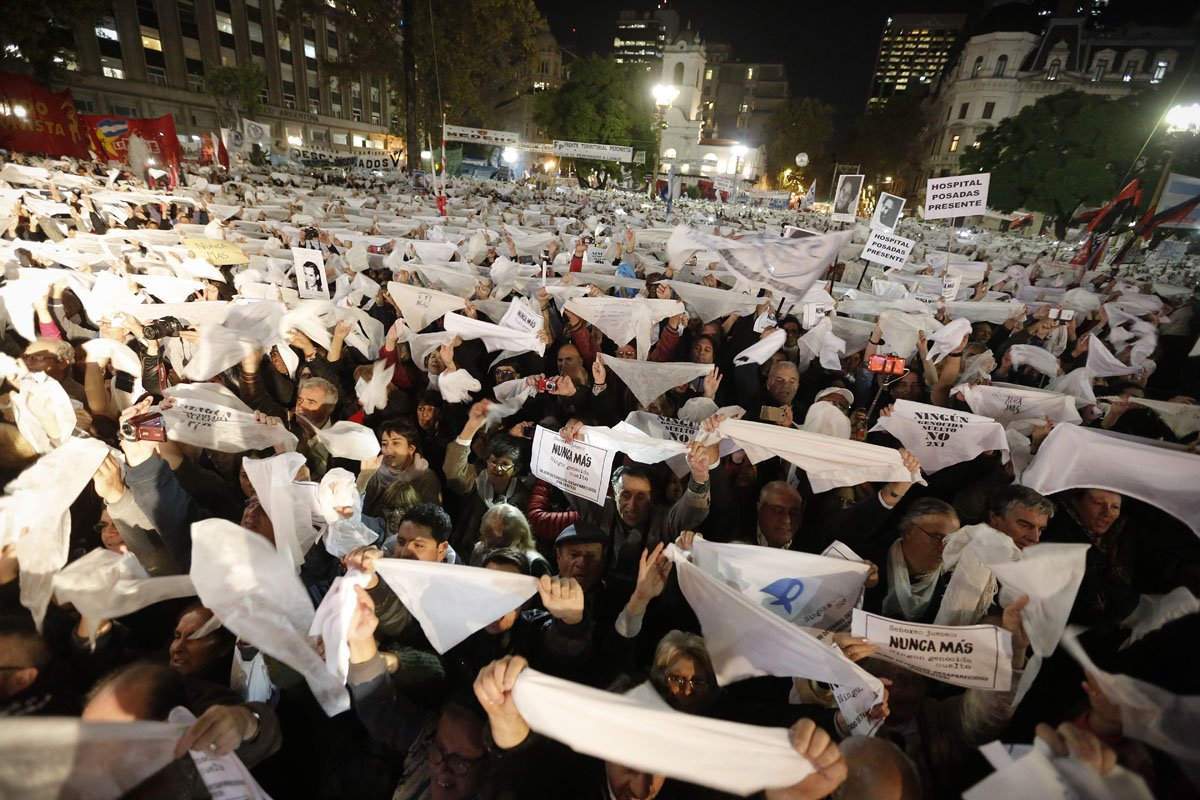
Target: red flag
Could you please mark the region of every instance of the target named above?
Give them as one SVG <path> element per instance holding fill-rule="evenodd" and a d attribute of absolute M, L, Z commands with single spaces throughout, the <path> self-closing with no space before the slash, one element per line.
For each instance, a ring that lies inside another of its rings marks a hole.
<path fill-rule="evenodd" d="M 1114 199 L 1097 211 L 1088 226 L 1087 233 L 1108 232 L 1125 211 L 1140 204 L 1142 193 L 1139 187 L 1139 179 L 1134 179 L 1122 189 Z"/>
<path fill-rule="evenodd" d="M 57 93 L 48 91 L 28 76 L 0 74 L 0 147 L 16 152 L 44 154 L 54 156 L 68 156 L 84 159 L 89 158 L 87 134 L 77 114 L 72 94 L 69 89 Z"/>
<path fill-rule="evenodd" d="M 135 135 L 146 141 L 156 165 L 169 168 L 182 162 L 183 154 L 176 133 L 173 117 L 169 114 L 156 118 L 129 118 L 106 115 L 80 115 L 91 143 L 91 149 L 103 160 L 118 160 L 128 163 L 127 154 L 129 138 Z"/>
<path fill-rule="evenodd" d="M 216 162 L 223 166 L 226 170 L 230 169 L 230 164 L 229 155 L 224 143 L 223 137 L 219 132 L 211 133 L 213 144 L 213 150 Z"/>

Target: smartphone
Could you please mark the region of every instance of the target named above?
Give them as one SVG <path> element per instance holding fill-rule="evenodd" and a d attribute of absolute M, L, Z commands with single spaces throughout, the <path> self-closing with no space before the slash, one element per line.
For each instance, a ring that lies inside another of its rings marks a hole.
<path fill-rule="evenodd" d="M 781 406 L 762 406 L 760 413 L 760 420 L 775 423 L 782 422 L 786 417 L 787 407 Z"/>
<path fill-rule="evenodd" d="M 904 359 L 897 356 L 873 355 L 868 362 L 868 370 L 877 373 L 895 375 L 902 375 L 906 372 Z"/>
<path fill-rule="evenodd" d="M 1049 309 L 1048 315 L 1049 319 L 1064 322 L 1072 320 L 1075 313 L 1073 309 L 1068 309 L 1060 307 Z"/>

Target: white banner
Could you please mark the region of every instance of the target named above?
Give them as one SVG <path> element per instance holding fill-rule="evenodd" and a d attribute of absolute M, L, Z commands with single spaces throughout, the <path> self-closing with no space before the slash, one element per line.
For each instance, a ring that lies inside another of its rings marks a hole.
<path fill-rule="evenodd" d="M 928 179 L 927 184 L 924 211 L 925 220 L 950 218 L 983 214 L 986 210 L 990 177 L 990 172 L 977 174 Z"/>
<path fill-rule="evenodd" d="M 869 237 L 860 257 L 865 260 L 889 267 L 902 267 L 906 262 L 909 254 L 914 244 L 913 240 L 891 235 L 875 229 Z"/>
<path fill-rule="evenodd" d="M 506 146 L 516 145 L 519 140 L 519 134 L 508 131 L 481 129 L 452 125 L 444 125 L 444 138 L 448 141 L 458 141 L 489 145 Z"/>
<path fill-rule="evenodd" d="M 951 626 L 923 625 L 896 620 L 853 609 L 851 635 L 864 638 L 877 646 L 876 657 L 901 665 L 917 673 L 948 684 L 970 688 L 999 691 L 1006 691 L 1011 687 L 1012 671 L 1012 645 L 1010 633 L 998 627 L 989 625 Z"/>
<path fill-rule="evenodd" d="M 632 160 L 633 148 L 614 145 L 554 140 L 553 145 L 553 154 L 559 157 L 566 157 L 627 162 Z"/>
<path fill-rule="evenodd" d="M 171 441 L 217 451 L 230 453 L 263 449 L 281 444 L 289 451 L 296 449 L 297 437 L 281 424 L 265 424 L 257 422 L 253 413 L 189 398 L 177 397 L 173 407 L 162 412 L 167 437 Z"/>
<path fill-rule="evenodd" d="M 554 154 L 554 145 L 551 143 L 535 142 L 520 142 L 512 146 L 516 149 L 529 152 L 537 153 L 545 155 L 550 155 Z"/>
<path fill-rule="evenodd" d="M 580 442 L 566 442 L 556 432 L 538 426 L 534 434 L 531 471 L 536 477 L 548 482 L 569 494 L 586 499 L 598 505 L 604 504 L 608 488 L 608 481 L 616 451 Z"/>

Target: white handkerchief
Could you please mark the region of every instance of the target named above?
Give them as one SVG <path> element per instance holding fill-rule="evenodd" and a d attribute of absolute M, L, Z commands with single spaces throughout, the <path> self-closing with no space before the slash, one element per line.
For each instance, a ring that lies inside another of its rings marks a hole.
<path fill-rule="evenodd" d="M 643 406 L 647 406 L 669 389 L 689 383 L 712 372 L 714 366 L 687 362 L 657 362 L 609 357 L 604 357 L 604 366 L 614 372 L 625 384 Z"/>
<path fill-rule="evenodd" d="M 909 314 L 890 309 L 886 309 L 880 312 L 878 321 L 882 332 L 884 351 L 907 359 L 916 352 L 918 332 L 923 330 L 929 336 L 941 330 L 942 326 L 933 316 L 926 314 Z M 955 346 L 960 342 L 963 334 L 959 333 Z"/>
<path fill-rule="evenodd" d="M 963 301 L 947 301 L 944 305 L 947 314 L 952 318 L 964 318 L 972 322 L 988 322 L 994 324 L 1002 324 L 1024 310 L 1024 304 L 1016 301 L 1005 301 L 991 300 L 973 301 L 965 300 Z"/>
<path fill-rule="evenodd" d="M 688 307 L 694 310 L 704 323 L 736 313 L 740 316 L 754 313 L 762 299 L 738 292 L 675 280 L 663 281 L 675 291 Z"/>
<path fill-rule="evenodd" d="M 636 462 L 646 464 L 654 464 L 688 452 L 688 445 L 684 442 L 652 437 L 641 430 L 625 422 L 620 422 L 615 427 L 585 426 L 581 429 L 585 442 L 608 450 L 616 450 L 624 453 Z"/>
<path fill-rule="evenodd" d="M 327 470 L 317 489 L 317 503 L 327 525 L 323 538 L 327 552 L 340 559 L 357 547 L 374 544 L 378 538 L 377 534 L 366 526 L 361 520 L 362 498 L 358 491 L 355 474 L 341 468 Z M 343 516 L 339 509 L 351 508 L 350 517 Z"/>
<path fill-rule="evenodd" d="M 971 332 L 971 322 L 966 319 L 953 319 L 952 321 L 934 332 L 929 350 L 929 357 L 935 364 L 941 362 L 946 355 L 957 350 L 965 337 Z"/>
<path fill-rule="evenodd" d="M 1093 385 L 1093 374 L 1085 367 L 1078 367 L 1070 372 L 1056 378 L 1047 384 L 1046 388 L 1051 391 L 1069 395 L 1073 397 L 1078 407 L 1094 405 L 1096 401 Z"/>
<path fill-rule="evenodd" d="M 188 380 L 200 382 L 205 381 L 239 363 L 246 357 L 255 353 L 258 346 L 253 339 L 221 324 L 205 323 L 199 326 L 199 339 L 193 357 L 184 369 L 184 375 Z"/>
<path fill-rule="evenodd" d="M 346 420 L 336 422 L 324 429 L 317 429 L 309 425 L 314 435 L 326 448 L 332 457 L 360 461 L 368 459 L 380 453 L 380 445 L 375 433 L 364 425 Z M 301 415 L 300 420 L 307 421 Z"/>
<path fill-rule="evenodd" d="M 304 456 L 293 451 L 262 459 L 245 458 L 242 465 L 264 511 L 272 523 L 276 549 L 290 561 L 298 573 L 306 554 L 316 540 L 316 533 L 312 528 L 311 515 L 295 488 L 295 476 L 305 463 Z"/>
<path fill-rule="evenodd" d="M 444 653 L 473 634 L 522 605 L 537 592 L 537 580 L 529 576 L 460 565 L 385 558 L 376 561 L 376 571 L 418 621 L 431 644 L 438 653 Z"/>
<path fill-rule="evenodd" d="M 103 620 L 119 618 L 163 600 L 190 596 L 195 593 L 190 578 L 181 574 L 151 578 L 132 552 L 121 555 L 103 548 L 97 548 L 63 568 L 53 579 L 54 592 L 60 603 L 71 603 L 88 624 L 88 639 L 94 646 L 96 628 Z"/>
<path fill-rule="evenodd" d="M 77 800 L 108 800 L 124 796 L 145 780 L 173 762 L 175 747 L 189 725 L 164 722 L 87 722 L 75 718 L 30 716 L 0 719 L 0 751 L 5 755 L 0 761 L 0 797 L 28 800 L 57 800 L 62 797 Z"/>
<path fill-rule="evenodd" d="M 1163 595 L 1141 595 L 1137 607 L 1127 618 L 1121 621 L 1121 626 L 1131 630 L 1129 639 L 1122 645 L 1122 649 L 1130 645 L 1169 622 L 1200 611 L 1200 600 L 1186 587 L 1180 586 Z"/>
<path fill-rule="evenodd" d="M 199 291 L 203 291 L 204 286 L 202 282 L 187 278 L 159 275 L 142 275 L 136 274 L 130 276 L 135 282 L 144 287 L 147 292 L 163 302 L 170 303 L 182 303 Z"/>
<path fill-rule="evenodd" d="M 40 458 L 5 487 L 6 495 L 0 500 L 5 526 L 2 544 L 16 542 L 16 553 L 20 566 L 20 603 L 30 611 L 39 631 L 52 593 L 52 578 L 67 563 L 71 526 L 69 509 L 111 450 L 97 439 L 71 438 L 61 446 Z"/>
<path fill-rule="evenodd" d="M 1059 363 L 1057 358 L 1050 352 L 1039 346 L 1019 344 L 1010 346 L 1011 361 L 1014 367 L 1020 367 L 1028 365 L 1041 374 L 1053 379 L 1059 377 Z"/>
<path fill-rule="evenodd" d="M 532 351 L 542 356 L 545 351 L 545 343 L 533 332 L 518 331 L 508 327 L 473 319 L 454 313 L 448 313 L 443 318 L 443 325 L 446 331 L 454 333 L 465 339 L 481 339 L 488 351 L 507 350 L 517 353 Z"/>
<path fill-rule="evenodd" d="M 194 761 L 196 769 L 213 800 L 271 800 L 234 752 L 218 757 L 207 751 L 190 750 L 189 755 Z M 187 708 L 177 707 L 170 712 L 168 719 L 170 723 L 193 724 L 197 718 Z"/>
<path fill-rule="evenodd" d="M 759 341 L 743 350 L 734 357 L 733 362 L 736 367 L 751 363 L 762 364 L 782 348 L 786 341 L 786 331 L 778 329 Z"/>
<path fill-rule="evenodd" d="M 873 431 L 884 430 L 895 436 L 920 462 L 923 473 L 932 474 L 946 467 L 969 460 L 988 450 L 1004 450 L 1003 460 L 1007 463 L 1009 446 L 1003 426 L 990 418 L 946 408 L 903 400 L 896 400 L 892 415 L 880 417 Z"/>
<path fill-rule="evenodd" d="M 431 289 L 422 288 L 392 281 L 388 283 L 388 291 L 408 326 L 417 333 L 447 313 L 465 308 L 465 299 Z"/>
<path fill-rule="evenodd" d="M 300 673 L 327 714 L 333 716 L 350 708 L 349 696 L 343 684 L 331 675 L 313 645 L 306 637 L 314 617 L 313 606 L 290 561 L 264 538 L 225 520 L 209 519 L 192 525 L 193 556 L 190 574 L 202 602 L 220 618 L 225 627 L 269 656 L 278 659 Z"/>
<path fill-rule="evenodd" d="M 248 450 L 257 450 L 281 445 L 288 450 L 295 450 L 299 440 L 283 424 L 258 423 L 253 412 L 239 409 L 245 405 L 235 398 L 227 399 L 218 392 L 199 389 L 216 384 L 182 384 L 164 391 L 165 396 L 177 398 L 174 407 L 161 411 L 169 440 L 220 452 L 236 453 Z"/>
<path fill-rule="evenodd" d="M 1200 405 L 1187 403 L 1160 401 L 1136 397 L 1131 397 L 1130 402 L 1153 409 L 1178 438 L 1185 438 L 1200 429 Z"/>
<path fill-rule="evenodd" d="M 1073 488 L 1091 488 L 1104 489 L 1133 497 L 1170 513 L 1200 536 L 1200 504 L 1195 503 L 1196 476 L 1200 466 L 1200 455 L 1158 446 L 1145 439 L 1076 426 L 1056 426 L 1042 444 L 1032 463 L 1021 477 L 1022 484 L 1047 495 Z"/>
<path fill-rule="evenodd" d="M 904 465 L 898 451 L 889 448 L 761 423 L 726 419 L 720 425 L 721 434 L 738 442 L 754 464 L 776 455 L 806 471 L 813 493 L 820 493 L 842 486 L 852 486 L 864 482 L 924 482 L 919 475 L 912 475 Z"/>
<path fill-rule="evenodd" d="M 431 264 L 414 264 L 416 272 L 420 275 L 424 282 L 441 291 L 466 299 L 471 297 L 474 293 L 477 285 L 483 278 L 480 274 L 462 265 L 455 267 Z"/>
<path fill-rule="evenodd" d="M 369 574 L 356 570 L 349 570 L 346 575 L 335 578 L 324 598 L 316 610 L 312 624 L 308 632 L 310 636 L 319 636 L 323 640 L 325 655 L 325 666 L 340 683 L 345 683 L 348 675 L 350 656 L 348 637 L 350 623 L 357 604 L 356 586 L 365 588 L 370 579 Z"/>
<path fill-rule="evenodd" d="M 135 377 L 140 377 L 142 370 L 141 360 L 133 350 L 123 343 L 104 337 L 100 337 L 84 342 L 82 346 L 84 350 L 89 356 L 107 358 L 115 369 Z"/>
<path fill-rule="evenodd" d="M 1094 377 L 1111 377 L 1127 375 L 1136 372 L 1140 367 L 1126 365 L 1113 355 L 1097 336 L 1091 334 L 1088 346 L 1087 367 Z"/>
<path fill-rule="evenodd" d="M 651 774 L 661 775 L 739 795 L 748 795 L 760 790 L 795 785 L 814 771 L 812 765 L 792 748 L 786 730 L 724 721 L 680 713 L 636 690 L 621 696 L 525 669 L 513 687 L 513 698 L 521 715 L 533 730 L 586 755 Z"/>
<path fill-rule="evenodd" d="M 652 324 L 664 318 L 684 313 L 685 309 L 681 302 L 672 300 L 637 298 L 581 297 L 572 299 L 566 305 L 566 309 L 594 325 L 619 346 L 637 338 L 638 359 L 646 360 L 649 351 Z"/>
<path fill-rule="evenodd" d="M 70 439 L 78 423 L 73 403 L 63 387 L 46 373 L 33 372 L 22 375 L 17 383 L 18 391 L 10 396 L 18 430 L 37 453 L 44 454 L 60 446 Z"/>
<path fill-rule="evenodd" d="M 370 378 L 366 380 L 359 378 L 355 384 L 356 396 L 368 416 L 387 406 L 388 399 L 387 388 L 391 381 L 395 370 L 394 365 L 389 366 L 382 360 L 377 362 L 373 365 Z"/>
<path fill-rule="evenodd" d="M 958 385 L 953 391 L 960 394 L 974 413 L 991 418 L 1005 425 L 1018 420 L 1041 420 L 1046 417 L 1057 423 L 1079 424 L 1082 420 L 1077 410 L 1074 396 L 1005 385 Z"/>
<path fill-rule="evenodd" d="M 450 372 L 443 372 L 438 377 L 437 387 L 443 399 L 448 403 L 465 403 L 471 398 L 471 393 L 479 391 L 482 387 L 478 380 L 473 377 L 467 370 L 461 368 Z"/>

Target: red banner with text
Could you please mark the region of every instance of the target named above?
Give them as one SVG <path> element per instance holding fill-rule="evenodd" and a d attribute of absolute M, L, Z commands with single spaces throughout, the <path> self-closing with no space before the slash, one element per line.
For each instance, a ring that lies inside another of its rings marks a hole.
<path fill-rule="evenodd" d="M 130 118 L 107 115 L 81 115 L 90 139 L 90 147 L 103 161 L 116 160 L 128 163 L 127 151 L 131 136 L 137 136 L 145 141 L 156 166 L 165 168 L 173 164 L 178 165 L 183 159 L 182 149 L 177 136 L 173 117 L 169 114 L 156 118 Z"/>
<path fill-rule="evenodd" d="M 77 113 L 70 89 L 60 92 L 50 92 L 32 79 L 23 75 L 0 74 L 0 147 L 16 152 L 88 158 L 88 139 L 84 125 Z"/>

